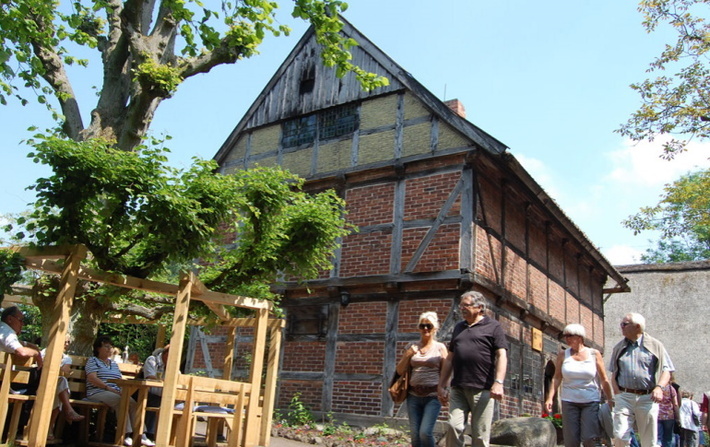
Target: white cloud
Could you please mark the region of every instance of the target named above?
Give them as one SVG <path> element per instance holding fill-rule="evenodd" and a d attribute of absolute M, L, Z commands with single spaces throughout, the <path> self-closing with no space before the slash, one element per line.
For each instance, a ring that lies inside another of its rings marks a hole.
<path fill-rule="evenodd" d="M 659 138 L 652 143 L 644 141 L 636 143 L 629 140 L 624 141 L 623 148 L 606 154 L 612 163 L 611 171 L 604 180 L 620 186 L 643 187 L 654 187 L 658 188 L 677 179 L 683 174 L 708 166 L 708 158 L 710 154 L 710 142 L 699 143 L 695 142 L 690 143 L 686 152 L 676 155 L 674 159 L 669 161 L 661 158 L 663 139 Z"/>
<path fill-rule="evenodd" d="M 622 265 L 635 264 L 640 262 L 640 257 L 644 252 L 632 247 L 625 245 L 613 245 L 607 249 L 603 249 L 602 251 L 606 259 L 613 265 Z"/>

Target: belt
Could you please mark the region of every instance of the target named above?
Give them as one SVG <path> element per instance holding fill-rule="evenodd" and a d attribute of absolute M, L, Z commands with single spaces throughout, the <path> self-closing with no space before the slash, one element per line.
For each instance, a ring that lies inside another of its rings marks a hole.
<path fill-rule="evenodd" d="M 646 390 L 630 389 L 622 387 L 618 388 L 623 392 L 625 392 L 639 395 L 643 395 L 650 394 L 652 390 Z"/>
<path fill-rule="evenodd" d="M 437 386 L 410 386 L 409 389 L 412 393 L 418 396 L 424 397 L 437 392 L 438 388 Z"/>

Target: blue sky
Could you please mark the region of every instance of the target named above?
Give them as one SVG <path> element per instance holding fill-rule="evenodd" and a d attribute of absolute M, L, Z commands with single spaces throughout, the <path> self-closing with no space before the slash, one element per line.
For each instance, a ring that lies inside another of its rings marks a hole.
<path fill-rule="evenodd" d="M 465 105 L 468 119 L 510 147 L 510 150 L 613 264 L 635 263 L 653 234 L 635 236 L 619 223 L 642 206 L 655 204 L 664 185 L 692 169 L 707 165 L 708 147 L 699 143 L 672 163 L 659 159 L 660 144 L 632 144 L 613 132 L 638 105 L 638 98 L 628 85 L 645 77 L 648 64 L 673 37 L 667 29 L 647 35 L 635 2 L 615 0 L 548 0 L 540 2 L 525 0 L 497 0 L 491 3 L 471 0 L 443 0 L 435 3 L 416 0 L 352 0 L 345 18 L 442 100 L 457 98 Z M 279 20 L 293 27 L 291 37 L 269 38 L 256 58 L 216 69 L 186 81 L 174 97 L 160 104 L 152 126 L 153 132 L 171 135 L 171 163 L 185 168 L 193 156 L 211 158 L 307 28 L 289 17 L 290 2 L 283 2 Z M 28 149 L 19 142 L 30 135 L 25 129 L 34 124 L 43 128 L 51 124 L 46 110 L 36 105 L 24 107 L 13 101 L 0 109 L 2 127 L 0 177 L 0 213 L 19 212 L 34 198 L 25 188 L 45 172 L 25 157 Z M 95 70 L 71 72 L 86 121 L 95 102 L 92 88 L 100 83 Z"/>

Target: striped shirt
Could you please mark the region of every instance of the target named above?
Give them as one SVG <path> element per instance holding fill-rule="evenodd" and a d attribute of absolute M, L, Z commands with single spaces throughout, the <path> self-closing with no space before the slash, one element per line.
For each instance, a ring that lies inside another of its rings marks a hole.
<path fill-rule="evenodd" d="M 85 372 L 87 376 L 92 373 L 96 373 L 97 377 L 108 386 L 120 392 L 121 388 L 117 385 L 107 381 L 111 379 L 121 379 L 122 375 L 118 366 L 114 361 L 109 359 L 109 365 L 95 356 L 88 359 L 85 366 Z M 87 380 L 86 387 L 86 393 L 87 397 L 107 390 L 97 387 L 91 382 Z"/>
<path fill-rule="evenodd" d="M 625 388 L 637 390 L 646 390 L 650 391 L 656 385 L 657 381 L 655 374 L 658 364 L 658 358 L 643 346 L 643 335 L 636 342 L 627 339 L 627 346 L 618 359 L 618 363 L 619 367 L 616 379 L 619 386 Z M 664 371 L 673 371 L 674 367 L 666 351 Z"/>

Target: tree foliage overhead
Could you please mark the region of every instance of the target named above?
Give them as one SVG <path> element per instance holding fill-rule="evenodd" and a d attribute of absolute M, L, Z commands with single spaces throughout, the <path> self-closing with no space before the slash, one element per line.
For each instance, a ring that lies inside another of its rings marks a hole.
<path fill-rule="evenodd" d="M 655 248 L 649 250 L 641 259 L 645 262 L 675 262 L 710 259 L 710 197 L 707 193 L 710 189 L 710 170 L 704 170 L 685 175 L 665 187 L 665 192 L 656 206 L 642 208 L 639 213 L 628 218 L 623 224 L 637 234 L 645 230 L 659 230 L 661 239 Z"/>
<path fill-rule="evenodd" d="M 247 282 L 272 283 L 281 274 L 313 278 L 321 269 L 329 267 L 329 257 L 337 246 L 338 239 L 350 232 L 343 215 L 344 203 L 332 190 L 313 195 L 300 191 L 304 180 L 278 168 L 254 168 L 226 176 L 215 174 L 216 162 L 196 160 L 190 169 L 183 171 L 168 167 L 162 151 L 142 146 L 132 153 L 121 151 L 98 139 L 81 142 L 44 136 L 34 143 L 36 150 L 30 155 L 53 170 L 50 177 L 38 179 L 32 187 L 37 194 L 34 210 L 27 219 L 21 218 L 18 223 L 24 226 L 28 238 L 38 245 L 82 243 L 87 246 L 96 265 L 102 270 L 122 273 L 141 278 L 164 274 L 170 266 L 192 264 L 196 259 L 211 272 L 203 281 L 216 290 L 229 292 Z"/>
<path fill-rule="evenodd" d="M 222 64 L 231 64 L 257 54 L 259 46 L 267 35 L 288 34 L 288 27 L 276 23 L 277 2 L 263 0 L 236 0 L 219 2 L 220 10 L 208 9 L 200 0 L 79 0 L 61 6 L 57 0 L 7 0 L 0 3 L 0 101 L 5 105 L 8 96 L 15 96 L 23 103 L 27 101 L 25 88 L 29 88 L 41 103 L 45 103 L 60 121 L 65 136 L 77 141 L 99 138 L 114 142 L 119 149 L 131 150 L 140 145 L 147 132 L 156 109 L 163 100 L 170 97 L 184 80 Z M 325 65 L 334 67 L 340 76 L 352 71 L 365 89 L 387 84 L 387 80 L 364 71 L 351 63 L 348 49 L 357 43 L 339 33 L 343 26 L 338 14 L 347 8 L 347 4 L 339 0 L 294 0 L 292 15 L 309 21 L 314 25 L 318 41 L 323 47 L 322 57 Z M 81 119 L 89 112 L 80 108 L 67 68 L 71 65 L 87 65 L 89 60 L 77 56 L 76 46 L 97 52 L 103 66 L 103 78 L 94 84 L 101 86 L 96 104 L 92 106 L 88 126 Z M 59 110 L 52 109 L 52 96 L 58 101 Z"/>
<path fill-rule="evenodd" d="M 618 131 L 636 141 L 646 140 L 653 141 L 658 135 L 672 136 L 664 145 L 664 156 L 670 158 L 684 150 L 688 141 L 693 138 L 704 139 L 710 137 L 710 66 L 708 62 L 710 47 L 710 25 L 707 21 L 709 0 L 641 0 L 639 10 L 644 16 L 643 26 L 650 32 L 665 24 L 669 25 L 678 33 L 676 42 L 666 45 L 662 53 L 650 65 L 648 73 L 663 73 L 654 78 L 650 78 L 630 86 L 640 94 L 641 106 Z"/>

